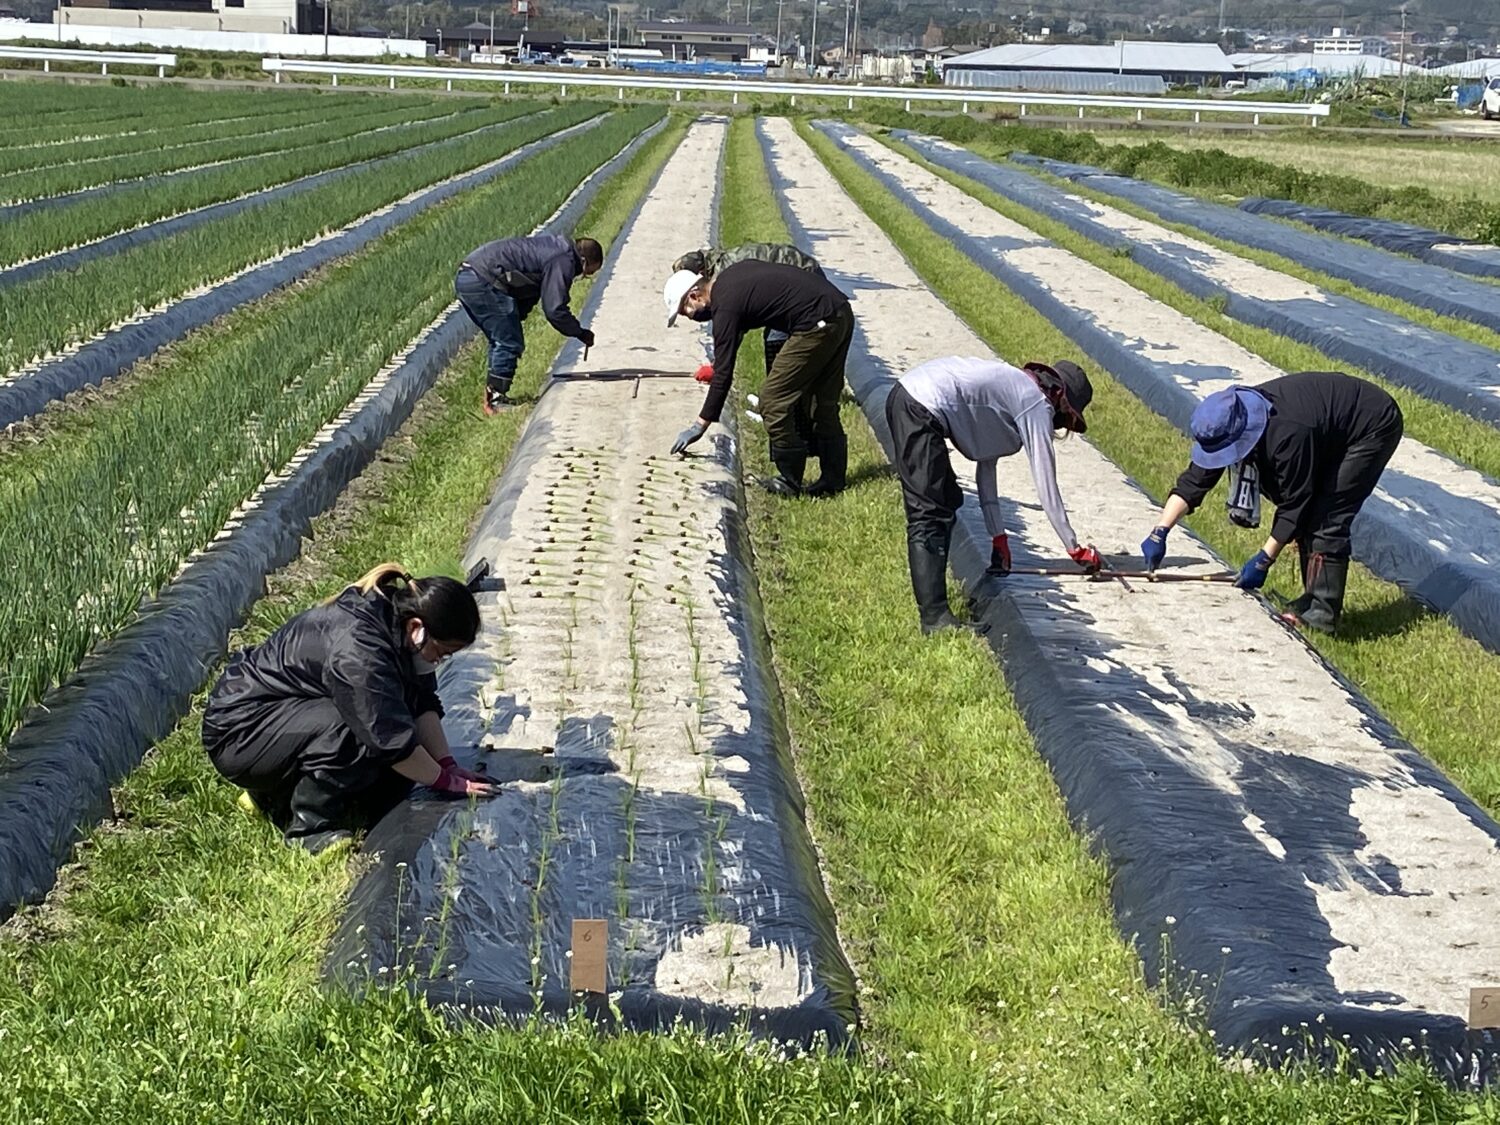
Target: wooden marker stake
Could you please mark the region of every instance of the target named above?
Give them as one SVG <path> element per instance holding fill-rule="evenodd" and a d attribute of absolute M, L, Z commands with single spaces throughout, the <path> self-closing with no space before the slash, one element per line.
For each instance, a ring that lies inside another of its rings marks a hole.
<path fill-rule="evenodd" d="M 589 992 L 602 994 L 607 991 L 607 971 L 608 921 L 603 919 L 575 919 L 572 924 L 572 951 L 570 989 L 574 992 Z"/>
<path fill-rule="evenodd" d="M 1471 989 L 1469 1017 L 1468 1025 L 1471 1030 L 1490 1029 L 1500 1029 L 1500 987 L 1476 987 Z"/>

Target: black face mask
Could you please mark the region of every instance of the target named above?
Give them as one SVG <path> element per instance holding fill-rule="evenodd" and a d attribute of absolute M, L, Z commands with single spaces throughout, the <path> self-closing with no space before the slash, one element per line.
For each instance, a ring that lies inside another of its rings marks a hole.
<path fill-rule="evenodd" d="M 687 314 L 690 319 L 696 322 L 704 323 L 712 320 L 712 311 L 707 307 L 701 307 Z"/>

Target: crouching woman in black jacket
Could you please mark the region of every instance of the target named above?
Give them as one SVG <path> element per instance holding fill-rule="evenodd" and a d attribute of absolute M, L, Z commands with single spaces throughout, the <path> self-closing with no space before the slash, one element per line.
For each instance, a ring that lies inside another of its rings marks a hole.
<path fill-rule="evenodd" d="M 375 821 L 420 784 L 451 796 L 485 796 L 497 791 L 493 785 L 457 765 L 446 743 L 434 672 L 440 661 L 473 643 L 479 627 L 479 610 L 467 586 L 446 576 L 413 579 L 394 563 L 380 565 L 336 597 L 291 619 L 262 644 L 236 653 L 210 695 L 203 722 L 203 740 L 212 761 L 223 777 L 244 788 L 257 807 L 284 831 L 287 840 L 317 852 Z"/>

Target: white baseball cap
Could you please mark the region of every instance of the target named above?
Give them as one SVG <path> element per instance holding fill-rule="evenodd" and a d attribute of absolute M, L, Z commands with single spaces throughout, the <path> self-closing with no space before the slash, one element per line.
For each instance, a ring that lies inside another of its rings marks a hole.
<path fill-rule="evenodd" d="M 664 285 L 663 298 L 667 313 L 666 327 L 672 327 L 681 310 L 682 302 L 686 295 L 701 279 L 701 275 L 691 270 L 681 270 L 672 274 Z"/>

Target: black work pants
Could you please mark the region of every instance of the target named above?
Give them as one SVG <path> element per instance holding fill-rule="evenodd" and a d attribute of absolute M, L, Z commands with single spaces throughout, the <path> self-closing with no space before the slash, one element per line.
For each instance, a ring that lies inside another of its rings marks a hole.
<path fill-rule="evenodd" d="M 894 447 L 894 464 L 901 481 L 909 541 L 916 543 L 948 543 L 964 495 L 952 467 L 945 436 L 935 416 L 917 401 L 898 383 L 886 397 L 885 412 Z"/>
<path fill-rule="evenodd" d="M 1404 421 L 1398 405 L 1392 400 L 1383 420 L 1349 445 L 1343 457 L 1329 475 L 1303 522 L 1302 542 L 1310 551 L 1337 560 L 1351 557 L 1350 534 L 1352 522 L 1377 485 L 1382 473 L 1395 451 L 1403 435 Z"/>
<path fill-rule="evenodd" d="M 359 743 L 330 699 L 289 699 L 267 708 L 258 722 L 238 724 L 228 731 L 218 731 L 206 716 L 203 737 L 212 763 L 225 778 L 248 791 L 257 804 L 281 828 L 290 815 L 291 792 L 302 778 L 310 775 L 324 788 L 343 797 L 342 827 L 361 827 L 376 821 L 409 793 L 413 785 L 390 768 L 399 759 L 373 753 Z"/>
<path fill-rule="evenodd" d="M 815 441 L 843 435 L 839 412 L 847 357 L 853 330 L 853 315 L 846 307 L 819 328 L 791 335 L 777 353 L 761 389 L 761 413 L 770 443 L 774 449 L 801 450 L 807 449 L 805 414 L 810 414 L 811 435 Z"/>

